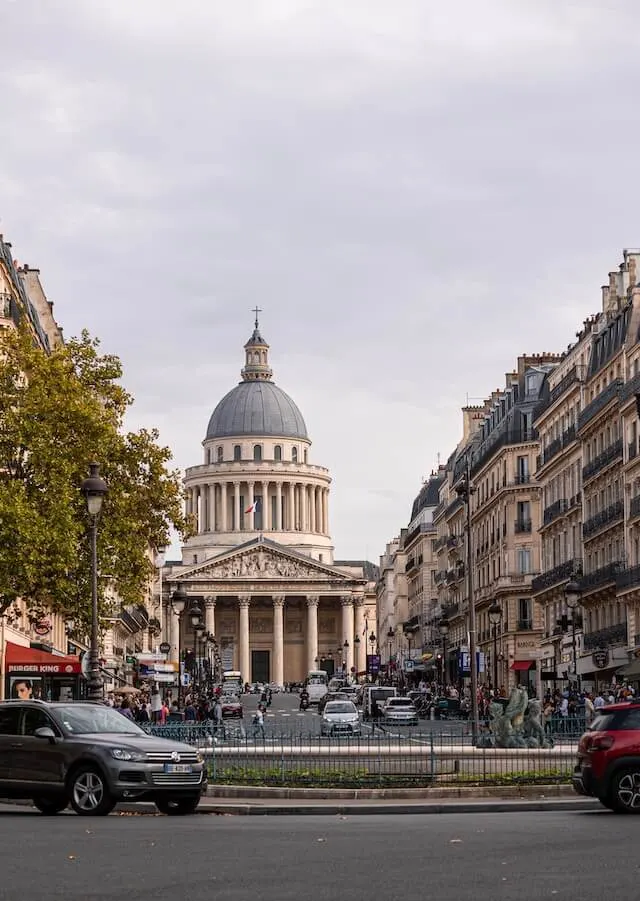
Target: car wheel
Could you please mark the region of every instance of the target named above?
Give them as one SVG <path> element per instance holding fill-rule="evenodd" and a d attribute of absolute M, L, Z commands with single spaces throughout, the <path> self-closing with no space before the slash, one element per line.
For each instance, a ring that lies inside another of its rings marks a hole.
<path fill-rule="evenodd" d="M 200 796 L 193 798 L 164 798 L 156 799 L 156 806 L 159 812 L 166 815 L 181 816 L 194 814 L 196 811 L 200 802 Z"/>
<path fill-rule="evenodd" d="M 98 768 L 90 765 L 80 767 L 74 771 L 69 781 L 69 793 L 71 806 L 78 815 L 87 816 L 104 816 L 109 814 L 115 806 L 115 801 L 111 795 L 105 778 Z"/>
<path fill-rule="evenodd" d="M 611 800 L 615 810 L 621 813 L 631 813 L 640 814 L 640 766 L 636 767 L 624 769 L 615 774 L 613 778 L 611 794 Z"/>
<path fill-rule="evenodd" d="M 34 798 L 32 802 L 34 806 L 41 814 L 49 816 L 56 815 L 66 809 L 68 805 L 68 799 L 39 798 Z"/>

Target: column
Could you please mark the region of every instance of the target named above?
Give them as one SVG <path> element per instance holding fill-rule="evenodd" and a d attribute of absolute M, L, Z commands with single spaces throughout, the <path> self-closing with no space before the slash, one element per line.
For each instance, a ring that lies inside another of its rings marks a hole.
<path fill-rule="evenodd" d="M 284 616 L 283 618 L 285 599 L 285 595 L 273 595 L 273 661 L 272 680 L 281 687 L 284 683 Z"/>
<path fill-rule="evenodd" d="M 347 674 L 349 674 L 353 663 L 354 631 L 354 604 L 352 595 L 341 597 L 342 613 L 342 630 L 341 645 L 346 639 L 348 642 L 348 646 L 345 657 Z"/>
<path fill-rule="evenodd" d="M 366 669 L 366 661 L 368 636 L 366 633 L 364 613 L 365 609 L 364 604 L 364 597 L 361 595 L 356 595 L 354 599 L 355 607 L 355 634 L 354 639 L 355 653 L 355 660 L 354 665 L 358 673 L 363 673 Z M 355 642 L 355 637 L 359 638 L 359 643 Z"/>
<path fill-rule="evenodd" d="M 251 681 L 250 662 L 249 625 L 249 609 L 251 596 L 247 594 L 242 594 L 238 596 L 239 604 L 239 668 L 244 682 Z"/>
<path fill-rule="evenodd" d="M 282 484 L 278 481 L 276 484 L 276 520 L 274 524 L 274 528 L 278 531 L 282 531 Z"/>
<path fill-rule="evenodd" d="M 316 485 L 314 488 L 314 501 L 316 529 L 314 530 L 318 533 L 322 533 L 322 520 L 320 500 L 320 488 Z"/>
<path fill-rule="evenodd" d="M 289 497 L 287 515 L 287 530 L 290 531 L 295 529 L 295 486 L 293 482 L 288 482 L 288 493 Z"/>
<path fill-rule="evenodd" d="M 215 596 L 205 596 L 205 628 L 211 635 L 215 635 L 215 620 L 216 598 Z"/>
<path fill-rule="evenodd" d="M 217 523 L 216 484 L 214 483 L 209 485 L 209 531 L 214 533 L 217 529 Z"/>
<path fill-rule="evenodd" d="M 234 488 L 234 514 L 235 518 L 234 527 L 234 531 L 239 531 L 240 527 L 240 482 L 234 480 L 233 484 Z"/>
<path fill-rule="evenodd" d="M 309 496 L 310 524 L 309 526 L 312 533 L 316 533 L 316 515 L 315 492 L 315 487 L 311 485 L 308 486 Z"/>
<path fill-rule="evenodd" d="M 174 663 L 179 669 L 179 645 L 180 643 L 179 634 L 180 621 L 178 616 L 172 610 L 171 606 L 169 604 L 167 608 L 167 613 L 169 624 L 169 642 L 171 646 L 171 650 L 169 656 L 169 661 Z"/>
<path fill-rule="evenodd" d="M 305 532 L 308 531 L 307 518 L 307 508 L 306 485 L 300 484 L 299 488 L 300 490 L 300 517 L 301 531 Z"/>
<path fill-rule="evenodd" d="M 209 492 L 209 485 L 207 484 L 203 485 L 201 490 L 202 496 L 202 531 L 207 533 L 210 529 L 210 515 Z"/>
<path fill-rule="evenodd" d="M 330 532 L 329 523 L 329 490 L 328 488 L 323 491 L 324 497 L 324 534 L 328 536 Z"/>
<path fill-rule="evenodd" d="M 201 530 L 201 517 L 199 501 L 200 497 L 200 490 L 199 485 L 193 488 L 194 504 L 195 528 L 196 534 L 199 534 Z"/>
<path fill-rule="evenodd" d="M 318 617 L 319 595 L 307 595 L 307 670 L 317 669 L 316 659 L 318 656 Z"/>
<path fill-rule="evenodd" d="M 228 499 L 227 495 L 228 491 L 228 482 L 222 482 L 220 486 L 221 494 L 221 516 L 220 531 L 224 532 L 228 531 L 228 514 L 227 505 Z"/>
<path fill-rule="evenodd" d="M 247 509 L 251 507 L 254 502 L 254 482 L 250 480 L 247 484 L 248 488 L 248 492 Z M 254 513 L 250 512 L 248 515 L 248 529 L 253 532 L 254 529 Z"/>
<path fill-rule="evenodd" d="M 262 481 L 262 525 L 263 531 L 269 530 L 273 528 L 271 521 L 271 506 L 269 500 L 268 493 L 269 481 Z"/>

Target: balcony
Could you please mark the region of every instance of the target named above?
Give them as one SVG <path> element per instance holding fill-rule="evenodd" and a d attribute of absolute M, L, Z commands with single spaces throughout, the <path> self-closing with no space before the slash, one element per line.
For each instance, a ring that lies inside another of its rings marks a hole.
<path fill-rule="evenodd" d="M 514 524 L 514 530 L 516 534 L 531 533 L 532 529 L 532 523 L 531 519 L 517 519 Z"/>
<path fill-rule="evenodd" d="M 543 516 L 543 526 L 547 526 L 557 518 L 564 514 L 570 508 L 567 500 L 563 498 L 558 500 L 544 509 Z"/>
<path fill-rule="evenodd" d="M 560 564 L 536 577 L 532 582 L 532 591 L 534 594 L 539 593 L 563 581 L 568 580 L 577 572 L 581 572 L 582 564 L 581 559 L 577 558 Z"/>
<path fill-rule="evenodd" d="M 455 535 L 451 535 L 447 538 L 446 545 L 448 550 L 450 551 L 459 547 L 460 541 L 459 536 Z"/>
<path fill-rule="evenodd" d="M 621 379 L 615 379 L 592 401 L 580 412 L 578 419 L 578 430 L 581 430 L 603 410 L 611 402 L 618 399 L 623 383 Z"/>
<path fill-rule="evenodd" d="M 444 570 L 436 571 L 435 580 L 436 585 L 442 585 L 446 580 L 447 573 Z"/>
<path fill-rule="evenodd" d="M 447 619 L 450 620 L 454 618 L 459 614 L 460 608 L 459 603 L 454 603 L 446 606 L 442 608 L 442 616 Z"/>
<path fill-rule="evenodd" d="M 16 304 L 13 298 L 10 294 L 4 292 L 0 292 L 0 319 L 11 319 L 15 325 L 19 325 L 20 317 L 19 312 Z"/>
<path fill-rule="evenodd" d="M 517 622 L 517 631 L 529 631 L 533 629 L 533 623 L 531 619 L 527 618 L 525 619 L 519 619 Z"/>
<path fill-rule="evenodd" d="M 517 486 L 522 485 L 528 485 L 531 481 L 531 477 L 529 473 L 522 472 L 516 474 L 513 484 Z"/>
<path fill-rule="evenodd" d="M 594 632 L 584 634 L 583 643 L 585 650 L 592 650 L 609 647 L 615 644 L 627 644 L 627 623 L 620 623 Z"/>
<path fill-rule="evenodd" d="M 637 456 L 638 452 L 638 444 L 637 439 L 628 444 L 628 461 L 633 460 Z"/>
<path fill-rule="evenodd" d="M 409 558 L 405 566 L 405 572 L 409 572 L 414 569 L 416 568 L 416 563 L 415 558 Z"/>
<path fill-rule="evenodd" d="M 434 550 L 437 552 L 446 546 L 448 540 L 448 536 L 442 536 L 437 539 L 434 546 Z"/>
<path fill-rule="evenodd" d="M 619 561 L 614 561 L 584 576 L 580 580 L 580 586 L 583 593 L 589 592 L 597 588 L 601 588 L 609 583 L 615 583 L 618 572 L 622 569 L 622 563 Z"/>
<path fill-rule="evenodd" d="M 632 498 L 630 502 L 629 515 L 629 520 L 640 516 L 640 493 L 638 495 Z"/>
<path fill-rule="evenodd" d="M 582 476 L 584 482 L 594 477 L 598 474 L 606 467 L 619 459 L 622 459 L 623 453 L 623 443 L 622 439 L 618 439 L 606 448 L 589 463 L 583 467 Z"/>
<path fill-rule="evenodd" d="M 606 528 L 623 519 L 624 513 L 624 502 L 620 500 L 611 505 L 603 511 L 596 514 L 583 524 L 583 540 L 592 537 Z"/>
<path fill-rule="evenodd" d="M 448 505 L 445 511 L 445 519 L 448 519 L 461 509 L 462 509 L 464 505 L 464 501 L 461 497 L 457 497 Z"/>
<path fill-rule="evenodd" d="M 616 576 L 616 588 L 620 591 L 633 588 L 640 586 L 640 565 L 626 568 L 619 571 Z"/>
<path fill-rule="evenodd" d="M 626 401 L 640 392 L 640 373 L 638 373 L 625 382 L 620 392 L 620 399 L 621 403 Z"/>

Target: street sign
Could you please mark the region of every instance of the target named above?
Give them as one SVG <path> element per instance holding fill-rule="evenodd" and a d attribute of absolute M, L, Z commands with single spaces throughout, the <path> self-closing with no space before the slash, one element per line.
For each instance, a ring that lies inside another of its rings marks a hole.
<path fill-rule="evenodd" d="M 126 656 L 125 660 L 126 664 L 131 665 L 135 665 L 136 663 L 136 657 L 134 656 Z"/>
<path fill-rule="evenodd" d="M 159 647 L 160 653 L 165 654 L 169 654 L 171 649 L 170 643 L 166 642 L 162 642 Z"/>
<path fill-rule="evenodd" d="M 414 667 L 415 665 L 413 660 L 411 659 L 407 659 L 404 663 L 404 670 L 406 673 L 410 673 L 414 671 Z"/>

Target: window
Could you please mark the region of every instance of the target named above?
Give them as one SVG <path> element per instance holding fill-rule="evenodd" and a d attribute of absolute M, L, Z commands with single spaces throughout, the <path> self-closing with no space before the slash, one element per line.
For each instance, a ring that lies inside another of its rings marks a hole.
<path fill-rule="evenodd" d="M 37 728 L 47 727 L 53 729 L 56 734 L 59 734 L 53 723 L 44 711 L 36 708 L 25 709 L 22 724 L 22 734 L 29 736 L 33 736 Z"/>
<path fill-rule="evenodd" d="M 298 462 L 298 450 L 296 447 L 292 448 L 291 456 L 292 462 Z"/>
<path fill-rule="evenodd" d="M 531 572 L 531 548 L 517 548 L 517 570 L 518 574 L 527 574 Z"/>
<path fill-rule="evenodd" d="M 253 449 L 253 458 L 254 462 L 258 462 L 262 460 L 262 445 L 255 445 Z"/>
<path fill-rule="evenodd" d="M 234 448 L 234 458 L 233 456 L 234 461 L 241 461 L 242 457 L 242 450 L 240 445 L 235 445 Z"/>
<path fill-rule="evenodd" d="M 518 456 L 516 460 L 516 480 L 519 484 L 523 484 L 529 482 L 529 460 L 528 456 Z"/>
<path fill-rule="evenodd" d="M 282 459 L 282 446 L 278 445 L 277 444 L 274 448 L 274 460 L 277 461 L 281 461 Z"/>
<path fill-rule="evenodd" d="M 520 598 L 518 601 L 518 630 L 527 630 L 532 628 L 530 598 Z"/>
<path fill-rule="evenodd" d="M 217 449 L 217 462 L 223 462 L 224 455 L 222 446 L 218 446 Z"/>
<path fill-rule="evenodd" d="M 15 707 L 7 707 L 0 709 L 0 735 L 18 735 L 18 720 L 20 711 L 18 707 L 14 706 Z"/>
<path fill-rule="evenodd" d="M 308 451 L 306 448 L 304 451 L 304 463 L 307 464 L 308 462 Z"/>

